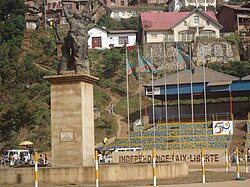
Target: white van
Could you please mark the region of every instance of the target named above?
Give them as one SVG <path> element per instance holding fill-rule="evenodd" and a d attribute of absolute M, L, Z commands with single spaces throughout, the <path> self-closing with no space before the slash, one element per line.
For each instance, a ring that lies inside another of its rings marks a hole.
<path fill-rule="evenodd" d="M 25 163 L 26 161 L 27 163 L 30 158 L 30 155 L 28 150 L 22 150 L 14 149 L 12 150 L 7 150 L 4 155 L 4 163 L 8 163 L 10 162 L 9 157 L 10 159 L 10 155 L 12 155 L 14 159 L 19 160 L 20 160 L 20 154 L 23 153 Z"/>

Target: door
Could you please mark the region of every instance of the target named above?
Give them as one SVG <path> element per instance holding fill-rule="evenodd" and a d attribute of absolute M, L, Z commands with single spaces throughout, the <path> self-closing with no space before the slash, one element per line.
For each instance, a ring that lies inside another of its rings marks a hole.
<path fill-rule="evenodd" d="M 92 48 L 101 47 L 102 47 L 101 37 L 92 37 Z"/>

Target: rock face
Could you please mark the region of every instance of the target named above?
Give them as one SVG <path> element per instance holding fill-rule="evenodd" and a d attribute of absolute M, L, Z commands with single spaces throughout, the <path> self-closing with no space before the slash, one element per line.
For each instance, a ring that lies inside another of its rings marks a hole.
<path fill-rule="evenodd" d="M 202 65 L 203 54 L 204 56 L 204 62 L 205 64 L 210 63 L 226 63 L 230 61 L 233 61 L 240 60 L 238 45 L 233 45 L 225 41 L 221 42 L 210 41 L 212 42 L 207 43 L 203 42 L 199 42 L 193 43 L 190 45 L 191 53 L 192 58 L 196 65 Z M 175 69 L 176 67 L 176 56 L 175 44 L 173 43 L 166 43 L 165 48 L 165 61 L 164 58 L 164 47 L 163 43 L 151 43 L 149 44 L 144 44 L 144 56 L 152 61 L 156 64 L 160 66 L 159 68 L 162 69 Z M 182 45 L 183 45 L 187 54 L 189 54 L 188 49 L 189 48 L 187 43 L 183 43 Z M 152 49 L 152 58 L 151 55 L 151 47 Z"/>

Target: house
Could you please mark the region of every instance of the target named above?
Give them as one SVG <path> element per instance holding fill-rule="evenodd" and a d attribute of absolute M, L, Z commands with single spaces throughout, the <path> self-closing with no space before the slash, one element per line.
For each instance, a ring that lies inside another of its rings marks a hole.
<path fill-rule="evenodd" d="M 105 5 L 109 7 L 109 8 L 114 7 L 128 6 L 128 0 L 106 0 L 105 3 Z"/>
<path fill-rule="evenodd" d="M 240 36 L 250 36 L 250 8 L 246 7 L 242 7 L 237 5 L 223 5 L 219 11 L 217 15 L 217 18 L 221 25 L 222 23 L 223 27 L 221 31 L 223 33 L 232 33 L 236 32 L 240 34 L 242 35 Z"/>
<path fill-rule="evenodd" d="M 98 27 L 95 27 L 88 31 L 88 32 L 90 36 L 88 40 L 88 43 L 89 49 L 109 49 L 115 47 L 122 47 L 126 44 L 128 46 L 134 46 L 136 43 L 136 39 L 137 31 L 133 30 L 124 30 L 108 31 L 107 29 Z"/>
<path fill-rule="evenodd" d="M 160 5 L 166 4 L 168 0 L 130 0 L 129 3 L 129 5 L 143 5 L 141 4 L 146 5 L 157 5 L 162 4 Z"/>
<path fill-rule="evenodd" d="M 38 21 L 42 14 L 40 10 L 39 9 L 40 6 L 39 3 L 33 0 L 26 0 L 25 3 L 25 4 L 27 8 L 27 10 L 25 14 L 26 26 L 27 29 L 35 30 L 36 29 L 38 25 Z"/>
<path fill-rule="evenodd" d="M 149 13 L 140 13 L 140 31 L 139 42 L 144 44 L 145 43 L 157 43 L 165 41 L 168 42 L 183 42 L 194 41 L 197 36 L 220 37 L 220 29 L 223 27 L 218 22 L 214 12 L 210 11 L 206 12 L 196 9 L 191 12 L 171 12 Z"/>
<path fill-rule="evenodd" d="M 142 12 L 163 12 L 165 8 L 164 6 L 125 6 L 123 7 L 110 7 L 111 11 L 110 17 L 116 19 L 121 19 L 121 18 L 125 19 L 133 17 L 139 17 L 139 14 Z"/>
<path fill-rule="evenodd" d="M 192 9 L 197 8 L 205 11 L 210 10 L 214 10 L 216 7 L 216 0 L 170 0 L 166 3 L 168 4 L 169 12 L 178 12 L 183 7 L 188 7 Z"/>
<path fill-rule="evenodd" d="M 107 36 L 108 31 L 106 29 L 99 27 L 96 27 L 92 28 L 92 29 L 88 31 L 88 33 L 90 36 L 88 40 L 88 47 L 89 49 L 100 48 L 104 48 L 102 49 L 108 48 L 108 39 L 107 41 L 108 36 Z"/>

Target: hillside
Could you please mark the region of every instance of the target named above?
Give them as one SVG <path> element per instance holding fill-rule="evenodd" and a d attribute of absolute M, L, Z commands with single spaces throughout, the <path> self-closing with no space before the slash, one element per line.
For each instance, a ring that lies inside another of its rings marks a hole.
<path fill-rule="evenodd" d="M 57 62 L 56 47 L 54 36 L 54 29 L 45 30 L 39 29 L 35 31 L 26 30 L 20 46 L 21 50 L 17 57 L 19 65 L 23 68 L 22 77 L 14 76 L 12 78 L 15 83 L 15 95 L 12 90 L 4 89 L 1 93 L 1 97 L 7 96 L 6 100 L 1 103 L 2 114 L 7 116 L 1 119 L 3 123 L 9 121 L 7 125 L 2 128 L 5 133 L 1 140 L 0 149 L 8 147 L 17 147 L 20 142 L 27 139 L 33 142 L 37 149 L 46 151 L 50 150 L 50 88 L 49 83 L 44 80 L 43 75 L 56 75 L 55 67 Z M 124 126 L 127 126 L 126 121 L 122 120 L 125 117 L 117 114 L 112 116 L 109 112 L 109 106 L 111 102 L 118 103 L 120 99 L 126 95 L 125 72 L 125 49 L 114 49 L 109 51 L 89 51 L 91 75 L 98 77 L 100 79 L 94 87 L 94 101 L 95 107 L 100 109 L 100 117 L 95 120 L 95 139 L 96 143 L 101 142 L 105 136 L 114 137 L 117 132 L 118 124 L 121 120 Z M 132 76 L 130 79 L 130 93 L 136 92 L 137 86 L 133 83 L 136 81 Z M 14 127 L 9 119 L 10 115 L 19 120 L 14 122 L 18 125 Z M 8 104 L 9 100 L 13 100 L 14 107 L 10 108 Z M 8 81 L 3 85 L 6 89 L 8 87 Z M 20 70 L 20 68 L 16 70 L 17 74 Z M 122 132 L 123 136 L 127 132 Z M 115 105 L 115 111 L 118 109 Z M 20 116 L 14 116 L 18 114 Z"/>

